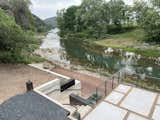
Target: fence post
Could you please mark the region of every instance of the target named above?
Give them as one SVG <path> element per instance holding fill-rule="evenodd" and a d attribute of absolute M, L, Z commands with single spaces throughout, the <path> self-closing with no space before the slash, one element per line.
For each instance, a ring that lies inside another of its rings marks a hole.
<path fill-rule="evenodd" d="M 98 93 L 98 88 L 96 86 L 96 103 L 97 105 L 97 101 Z"/>
<path fill-rule="evenodd" d="M 118 85 L 120 82 L 120 72 L 118 72 Z"/>
<path fill-rule="evenodd" d="M 114 83 L 113 85 L 114 80 L 114 76 L 113 75 L 112 84 L 112 90 L 114 87 Z"/>
<path fill-rule="evenodd" d="M 139 82 L 139 78 L 137 74 L 136 75 L 136 83 L 137 81 L 136 87 L 138 87 Z"/>
<path fill-rule="evenodd" d="M 154 90 L 156 90 L 156 81 L 157 83 L 156 79 L 154 83 L 153 82 L 154 86 Z"/>
<path fill-rule="evenodd" d="M 107 81 L 105 79 L 105 96 L 107 96 Z"/>
<path fill-rule="evenodd" d="M 33 85 L 32 81 L 28 80 L 30 81 L 26 82 L 26 88 L 27 92 L 34 90 L 33 89 Z"/>

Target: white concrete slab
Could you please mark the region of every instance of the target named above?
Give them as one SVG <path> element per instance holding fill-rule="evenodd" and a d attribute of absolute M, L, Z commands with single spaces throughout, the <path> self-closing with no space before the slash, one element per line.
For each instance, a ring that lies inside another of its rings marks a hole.
<path fill-rule="evenodd" d="M 155 120 L 160 120 L 160 106 L 158 104 L 157 106 L 156 104 L 155 109 L 153 113 L 152 119 Z"/>
<path fill-rule="evenodd" d="M 126 93 L 132 88 L 130 86 L 124 85 L 123 86 L 122 84 L 118 86 L 115 90 L 119 92 L 127 94 Z"/>
<path fill-rule="evenodd" d="M 150 120 L 148 119 L 147 119 L 138 115 L 131 113 L 130 113 L 127 119 L 128 120 Z"/>
<path fill-rule="evenodd" d="M 143 90 L 135 88 L 132 89 L 132 90 L 124 100 L 121 104 L 120 106 L 132 111 L 133 111 L 142 115 L 147 116 L 148 116 L 151 110 L 151 108 L 153 104 L 156 97 L 156 93 L 154 93 Z"/>
<path fill-rule="evenodd" d="M 117 107 L 105 102 L 100 103 L 88 116 L 85 116 L 87 117 L 83 120 L 123 120 L 127 113 L 127 111 Z"/>
<path fill-rule="evenodd" d="M 158 98 L 157 104 L 160 105 L 160 94 Z"/>
<path fill-rule="evenodd" d="M 109 96 L 105 98 L 105 101 L 107 101 L 114 104 L 118 104 L 122 99 L 124 96 L 125 95 L 117 92 L 115 92 L 113 91 Z"/>

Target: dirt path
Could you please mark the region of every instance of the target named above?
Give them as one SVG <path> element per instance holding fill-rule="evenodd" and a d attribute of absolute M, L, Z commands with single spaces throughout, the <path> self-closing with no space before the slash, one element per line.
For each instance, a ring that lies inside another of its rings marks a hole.
<path fill-rule="evenodd" d="M 26 91 L 25 87 L 25 83 L 29 80 L 33 81 L 34 85 L 34 87 L 38 86 L 48 81 L 52 80 L 56 78 L 57 77 L 53 75 L 33 68 L 28 66 L 29 65 L 18 65 L 4 64 L 0 64 L 0 103 L 1 103 L 9 98 L 18 94 L 20 94 Z"/>

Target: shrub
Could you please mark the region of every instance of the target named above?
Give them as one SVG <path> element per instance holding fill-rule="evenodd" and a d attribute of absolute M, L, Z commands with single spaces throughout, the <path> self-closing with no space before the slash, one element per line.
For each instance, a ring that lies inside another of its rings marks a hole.
<path fill-rule="evenodd" d="M 30 52 L 33 52 L 36 47 L 36 46 L 38 43 L 38 42 L 33 36 L 35 35 L 30 31 L 25 31 L 18 25 L 16 24 L 15 19 L 5 14 L 3 10 L 0 9 L 0 50 L 1 54 L 0 57 L 0 61 L 5 62 L 24 62 L 25 64 L 25 55 L 29 55 Z"/>

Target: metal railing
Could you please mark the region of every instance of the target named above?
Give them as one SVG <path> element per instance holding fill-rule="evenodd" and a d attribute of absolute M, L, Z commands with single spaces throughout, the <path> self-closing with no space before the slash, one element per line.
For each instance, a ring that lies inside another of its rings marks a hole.
<path fill-rule="evenodd" d="M 106 81 L 105 79 L 100 85 L 98 85 L 94 88 L 93 89 L 90 93 L 90 100 L 91 98 L 95 100 L 95 104 L 98 103 L 99 100 L 103 99 L 112 92 L 115 87 L 116 87 L 120 84 L 128 84 L 132 86 L 145 89 L 157 92 L 160 92 L 160 78 L 158 78 L 150 76 L 145 75 L 145 77 L 141 77 L 141 74 L 135 74 L 132 76 L 127 75 L 127 74 L 122 75 L 120 74 L 122 73 L 118 72 L 114 74 L 109 77 L 106 77 Z"/>
<path fill-rule="evenodd" d="M 158 92 L 160 92 L 160 78 L 152 77 L 153 76 L 148 76 L 144 74 L 135 74 L 131 76 L 124 74 L 126 75 L 121 76 L 121 83 L 127 83 L 131 85 L 133 85 L 137 87 L 142 88 L 153 91 Z"/>

